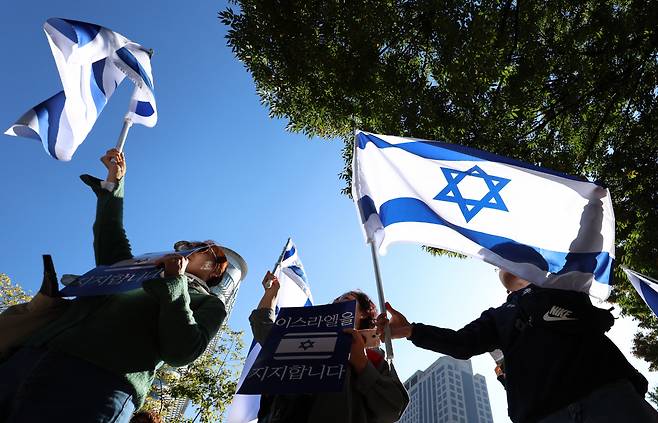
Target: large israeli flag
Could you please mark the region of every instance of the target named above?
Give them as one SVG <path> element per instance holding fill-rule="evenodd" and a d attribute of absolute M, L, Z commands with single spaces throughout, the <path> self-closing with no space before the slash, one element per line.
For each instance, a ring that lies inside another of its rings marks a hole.
<path fill-rule="evenodd" d="M 622 266 L 622 268 L 626 274 L 629 280 L 640 296 L 651 310 L 653 311 L 654 315 L 658 316 L 658 281 Z"/>
<path fill-rule="evenodd" d="M 284 250 L 280 264 L 274 272 L 280 283 L 280 287 L 277 300 L 277 309 L 284 307 L 313 306 L 313 299 L 304 268 L 298 254 L 297 249 L 293 241 L 289 239 Z M 256 422 L 260 404 L 260 395 L 246 395 L 236 394 L 229 408 L 227 420 L 228 423 L 247 423 Z M 243 369 L 236 391 L 239 389 L 249 372 L 261 349 L 261 345 L 253 341 Z"/>
<path fill-rule="evenodd" d="M 136 87 L 132 97 L 127 116 L 133 122 L 152 127 L 158 119 L 153 91 L 153 81 L 149 51 L 119 34 L 101 26 L 89 23 L 51 17 L 43 26 L 62 82 L 63 90 L 31 109 L 7 130 L 4 134 L 40 140 L 47 153 L 58 160 L 68 161 L 91 130 L 98 116 L 117 87 L 127 75 Z"/>
<path fill-rule="evenodd" d="M 606 299 L 609 293 L 614 254 L 614 215 L 608 190 L 581 179 L 510 159 L 465 147 L 432 141 L 381 135 L 356 131 L 353 170 L 353 198 L 357 204 L 366 238 L 384 253 L 389 245 L 396 242 L 416 242 L 472 256 L 507 270 L 537 285 L 588 292 L 599 299 Z"/>

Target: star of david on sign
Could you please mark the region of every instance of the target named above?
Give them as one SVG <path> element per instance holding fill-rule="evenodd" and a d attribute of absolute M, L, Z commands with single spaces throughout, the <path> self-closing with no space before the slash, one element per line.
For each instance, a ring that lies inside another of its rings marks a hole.
<path fill-rule="evenodd" d="M 306 340 L 300 343 L 300 344 L 298 348 L 302 348 L 305 351 L 310 348 L 313 348 L 314 346 L 314 342 L 309 339 Z"/>
<path fill-rule="evenodd" d="M 441 167 L 441 169 L 448 183 L 446 187 L 441 190 L 434 199 L 442 201 L 453 202 L 458 205 L 467 223 L 476 216 L 482 209 L 487 208 L 505 211 L 509 211 L 501 198 L 500 192 L 510 181 L 510 179 L 489 175 L 475 164 L 471 169 L 464 171 Z M 489 190 L 481 199 L 472 199 L 464 198 L 459 189 L 459 183 L 467 176 L 482 178 Z"/>

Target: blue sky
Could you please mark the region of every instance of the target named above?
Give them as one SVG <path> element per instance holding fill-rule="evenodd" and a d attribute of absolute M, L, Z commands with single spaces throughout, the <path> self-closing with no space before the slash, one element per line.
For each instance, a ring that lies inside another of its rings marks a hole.
<path fill-rule="evenodd" d="M 272 266 L 289 235 L 295 240 L 307 271 L 316 303 L 329 301 L 345 291 L 358 287 L 376 297 L 376 290 L 370 255 L 361 233 L 353 203 L 339 192 L 344 183 L 337 178 L 343 166 L 340 141 L 315 139 L 285 132 L 285 121 L 272 120 L 257 98 L 251 77 L 226 47 L 223 28 L 216 14 L 226 6 L 224 2 L 123 1 L 103 2 L 39 0 L 4 4 L 0 16 L 0 29 L 4 44 L 1 85 L 0 123 L 4 132 L 22 113 L 62 89 L 42 26 L 48 17 L 63 17 L 102 24 L 155 51 L 153 62 L 159 118 L 156 128 L 132 127 L 126 146 L 127 163 L 125 225 L 135 253 L 161 251 L 181 239 L 214 239 L 240 252 L 250 267 L 229 323 L 235 329 L 246 330 L 245 341 L 250 342 L 247 316 L 262 295 L 261 277 Z M 36 291 L 41 279 L 41 253 L 51 253 L 58 273 L 80 274 L 93 267 L 91 228 L 95 205 L 93 194 L 79 181 L 78 174 L 89 173 L 102 177 L 106 174 L 98 158 L 115 144 L 132 90 L 127 80 L 114 95 L 88 137 L 70 163 L 58 162 L 49 157 L 37 141 L 1 136 L 0 155 L 4 177 L 0 183 L 2 192 L 0 270 L 27 288 Z M 493 267 L 477 261 L 431 257 L 415 245 L 397 245 L 381 261 L 387 299 L 411 320 L 457 329 L 478 316 L 486 307 L 499 305 L 506 298 Z M 402 380 L 433 362 L 439 355 L 413 347 L 408 341 L 395 341 L 396 366 Z M 487 356 L 473 358 L 474 370 L 487 378 L 495 422 L 507 422 L 505 393 L 493 375 L 493 361 Z M 612 338 L 628 357 L 635 324 L 620 319 L 613 330 Z M 656 386 L 658 377 L 648 372 L 646 363 L 631 360 Z"/>

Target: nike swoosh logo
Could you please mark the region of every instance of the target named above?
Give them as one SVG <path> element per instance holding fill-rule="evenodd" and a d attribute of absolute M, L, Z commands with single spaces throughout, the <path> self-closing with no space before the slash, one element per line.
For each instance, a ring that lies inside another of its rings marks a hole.
<path fill-rule="evenodd" d="M 544 320 L 547 321 L 560 321 L 579 320 L 576 318 L 572 318 L 556 316 L 551 315 L 548 311 L 543 317 Z"/>

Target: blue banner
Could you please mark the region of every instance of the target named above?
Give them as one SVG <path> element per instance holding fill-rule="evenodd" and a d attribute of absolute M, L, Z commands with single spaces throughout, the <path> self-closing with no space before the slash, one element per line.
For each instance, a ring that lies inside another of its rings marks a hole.
<path fill-rule="evenodd" d="M 353 328 L 355 323 L 355 300 L 339 303 L 317 306 L 281 308 L 267 340 L 238 391 L 239 394 L 281 394 L 335 392 L 341 391 L 346 373 L 349 369 L 348 358 L 353 336 L 343 333 L 344 328 Z"/>
<path fill-rule="evenodd" d="M 141 288 L 143 282 L 152 279 L 161 277 L 162 268 L 153 264 L 159 259 L 170 254 L 176 254 L 186 257 L 206 247 L 201 247 L 190 250 L 149 253 L 138 256 L 109 265 L 96 267 L 73 281 L 60 291 L 60 296 L 64 297 L 79 296 L 94 296 L 107 295 L 130 291 Z"/>

